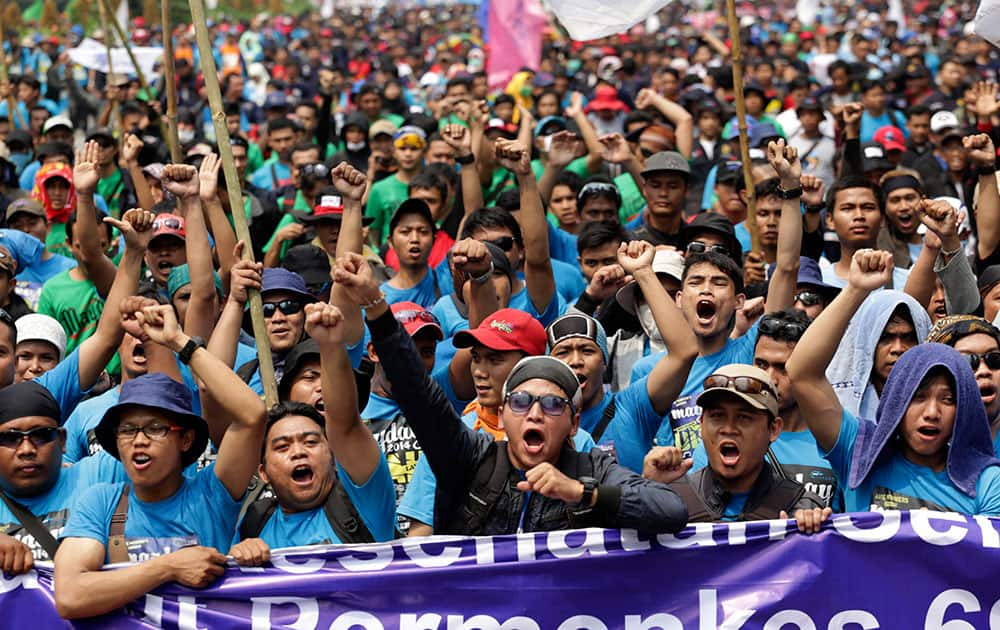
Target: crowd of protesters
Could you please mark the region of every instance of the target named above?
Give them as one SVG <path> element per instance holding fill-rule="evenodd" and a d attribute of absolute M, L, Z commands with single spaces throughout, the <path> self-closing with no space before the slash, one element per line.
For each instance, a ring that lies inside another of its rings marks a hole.
<path fill-rule="evenodd" d="M 1000 200 L 998 177 L 1000 55 L 971 31 L 971 4 L 939 6 L 906 2 L 906 23 L 891 20 L 880 3 L 822 6 L 814 23 L 801 23 L 792 4 L 740 7 L 746 83 L 734 87 L 726 20 L 678 2 L 630 32 L 589 43 L 571 42 L 553 25 L 545 34 L 541 63 L 491 87 L 486 70 L 491 50 L 472 6 L 364 9 L 209 23 L 243 209 L 230 202 L 192 26 L 173 29 L 180 163 L 172 163 L 160 123 L 168 109 L 161 71 L 143 88 L 136 77 L 89 71 L 69 61 L 83 29 L 62 37 L 25 29 L 4 34 L 10 81 L 0 85 L 0 567 L 15 575 L 54 560 L 56 606 L 67 619 L 102 615 L 170 581 L 201 588 L 221 575 L 228 560 L 260 566 L 274 549 L 442 534 L 489 535 L 595 526 L 675 533 L 688 523 L 793 518 L 804 533 L 816 532 L 833 512 L 922 509 L 1000 516 Z M 258 348 L 269 345 L 280 402 L 267 407 Z M 135 45 L 160 46 L 164 33 L 139 18 L 127 28 Z M 248 301 L 259 290 L 267 337 L 254 339 Z M 745 101 L 749 162 L 742 161 L 735 92 Z M 252 242 L 237 241 L 232 212 L 246 216 Z"/>

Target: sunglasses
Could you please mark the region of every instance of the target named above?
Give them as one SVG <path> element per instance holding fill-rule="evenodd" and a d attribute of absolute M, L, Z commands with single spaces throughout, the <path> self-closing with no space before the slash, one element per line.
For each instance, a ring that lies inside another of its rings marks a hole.
<path fill-rule="evenodd" d="M 981 362 L 985 363 L 990 370 L 996 370 L 1000 369 L 1000 351 L 991 351 L 981 354 L 970 354 L 966 355 L 970 365 L 973 370 L 977 370 Z"/>
<path fill-rule="evenodd" d="M 180 220 L 175 218 L 164 218 L 160 219 L 155 219 L 153 223 L 153 230 L 163 229 L 176 230 L 182 229 L 182 225 Z"/>
<path fill-rule="evenodd" d="M 824 301 L 822 297 L 819 293 L 812 291 L 801 291 L 793 295 L 793 302 L 800 302 L 805 306 L 821 305 Z"/>
<path fill-rule="evenodd" d="M 40 427 L 28 431 L 8 430 L 0 432 L 0 447 L 15 449 L 20 446 L 24 439 L 28 439 L 36 448 L 52 442 L 57 439 L 60 434 L 61 430 L 55 427 Z"/>
<path fill-rule="evenodd" d="M 656 151 L 644 147 L 640 147 L 640 151 L 642 155 L 646 158 L 650 157 L 656 153 Z"/>
<path fill-rule="evenodd" d="M 184 427 L 156 422 L 141 427 L 133 424 L 122 424 L 117 427 L 115 433 L 118 440 L 132 440 L 137 436 L 140 431 L 148 438 L 152 440 L 164 439 L 170 432 L 179 431 L 183 431 Z"/>
<path fill-rule="evenodd" d="M 558 416 L 563 414 L 567 408 L 572 409 L 572 403 L 565 398 L 550 394 L 540 396 L 536 396 L 528 392 L 522 391 L 511 392 L 507 397 L 506 402 L 512 412 L 520 415 L 527 413 L 536 402 L 539 402 L 543 413 L 550 416 Z"/>
<path fill-rule="evenodd" d="M 313 164 L 308 164 L 300 168 L 300 176 L 305 177 L 315 177 L 324 178 L 329 175 L 330 171 L 324 164 L 317 163 Z"/>
<path fill-rule="evenodd" d="M 507 252 L 511 251 L 515 242 L 513 237 L 508 236 L 504 236 L 497 239 L 491 240 L 487 240 L 484 242 L 490 243 L 501 249 L 502 251 Z"/>
<path fill-rule="evenodd" d="M 729 256 L 729 251 L 727 247 L 721 245 L 709 244 L 699 241 L 693 241 L 687 245 L 686 252 L 689 254 L 698 254 L 708 252 Z"/>
<path fill-rule="evenodd" d="M 437 319 L 431 312 L 424 310 L 405 310 L 394 313 L 394 317 L 399 323 L 404 325 L 419 320 L 425 322 L 440 325 Z"/>
<path fill-rule="evenodd" d="M 797 339 L 803 335 L 807 327 L 805 324 L 793 322 L 787 322 L 765 316 L 761 321 L 759 327 L 759 332 L 767 336 L 772 337 L 784 332 Z"/>
<path fill-rule="evenodd" d="M 614 185 L 602 182 L 592 182 L 584 185 L 578 194 L 578 198 L 582 198 L 588 195 L 605 194 L 611 194 L 617 196 L 618 190 Z"/>
<path fill-rule="evenodd" d="M 264 317 L 268 319 L 274 316 L 279 309 L 284 315 L 289 316 L 298 313 L 303 309 L 303 305 L 300 301 L 293 299 L 288 299 L 277 302 L 271 302 L 263 303 L 262 310 Z"/>
<path fill-rule="evenodd" d="M 715 388 L 730 389 L 743 394 L 754 395 L 758 395 L 762 394 L 776 398 L 776 397 L 770 386 L 757 378 L 746 376 L 730 377 L 722 375 L 712 375 L 703 380 L 703 388 L 706 390 Z"/>

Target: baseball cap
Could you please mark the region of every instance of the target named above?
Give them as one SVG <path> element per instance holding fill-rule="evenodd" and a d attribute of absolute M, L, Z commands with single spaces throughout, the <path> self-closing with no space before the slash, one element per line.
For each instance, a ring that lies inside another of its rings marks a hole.
<path fill-rule="evenodd" d="M 734 397 L 746 402 L 756 409 L 769 412 L 772 417 L 777 417 L 779 409 L 776 393 L 772 382 L 768 374 L 759 368 L 744 364 L 732 364 L 721 367 L 705 380 L 706 389 L 697 397 L 697 404 L 703 408 L 711 404 L 711 400 L 715 399 L 719 396 L 727 396 Z M 745 383 L 740 379 L 751 379 Z M 752 391 L 758 387 L 760 391 Z"/>
<path fill-rule="evenodd" d="M 48 118 L 45 122 L 42 129 L 42 133 L 46 134 L 53 129 L 60 126 L 65 127 L 72 131 L 73 129 L 73 123 L 66 115 L 58 115 Z"/>
<path fill-rule="evenodd" d="M 67 341 L 66 333 L 58 321 L 47 315 L 32 312 L 21 317 L 15 322 L 18 344 L 28 341 L 42 341 L 50 343 L 57 349 L 60 361 L 64 358 Z"/>
<path fill-rule="evenodd" d="M 30 150 L 33 146 L 33 141 L 31 135 L 26 131 L 19 129 L 14 129 L 9 132 L 5 143 L 8 149 L 12 152 L 19 152 L 22 150 L 26 149 Z"/>
<path fill-rule="evenodd" d="M 311 213 L 297 210 L 292 213 L 300 222 L 308 224 L 326 221 L 338 223 L 342 221 L 344 208 L 342 195 L 333 187 L 328 187 L 319 192 L 316 205 Z M 362 225 L 369 225 L 374 221 L 374 217 L 362 216 Z"/>
<path fill-rule="evenodd" d="M 330 273 L 331 269 L 329 256 L 326 251 L 309 243 L 305 243 L 289 248 L 282 262 L 282 267 L 301 276 L 308 287 L 313 287 L 331 282 Z"/>
<path fill-rule="evenodd" d="M 603 326 L 596 320 L 586 315 L 578 313 L 569 313 L 553 321 L 546 330 L 549 353 L 559 343 L 567 339 L 576 338 L 588 339 L 594 342 L 601 351 L 606 364 L 608 360 L 607 337 Z"/>
<path fill-rule="evenodd" d="M 436 317 L 429 311 L 414 302 L 405 301 L 392 304 L 390 309 L 395 319 L 401 324 L 408 334 L 412 337 L 427 329 L 433 332 L 438 341 L 442 341 L 444 337 L 442 329 Z"/>
<path fill-rule="evenodd" d="M 903 133 L 898 127 L 891 125 L 887 125 L 878 129 L 873 136 L 874 141 L 882 145 L 886 151 L 906 151 L 905 139 Z"/>
<path fill-rule="evenodd" d="M 555 115 L 551 115 L 543 118 L 536 124 L 534 131 L 535 137 L 546 135 L 567 129 L 568 123 L 564 117 Z"/>
<path fill-rule="evenodd" d="M 424 218 L 431 227 L 432 232 L 436 232 L 437 228 L 435 221 L 427 203 L 421 199 L 409 198 L 401 203 L 392 216 L 389 223 L 389 233 L 391 234 L 403 216 L 409 214 L 417 214 Z"/>
<path fill-rule="evenodd" d="M 939 134 L 946 130 L 953 128 L 958 128 L 960 125 L 958 118 L 952 111 L 943 110 L 935 113 L 931 118 L 930 125 L 932 133 Z"/>
<path fill-rule="evenodd" d="M 459 331 L 453 336 L 453 342 L 456 348 L 469 348 L 479 344 L 497 351 L 519 350 L 533 356 L 541 355 L 545 353 L 546 334 L 541 324 L 533 317 L 526 312 L 506 307 L 497 311 L 485 320 L 475 329 Z"/>
<path fill-rule="evenodd" d="M 162 181 L 162 175 L 164 168 L 164 164 L 157 162 L 146 165 L 142 170 L 143 173 L 152 177 L 158 181 Z"/>
<path fill-rule="evenodd" d="M 684 259 L 680 252 L 670 249 L 664 249 L 655 251 L 652 268 L 657 277 L 662 274 L 675 279 L 680 282 L 682 278 L 684 266 Z M 637 314 L 637 301 L 639 290 L 638 283 L 634 280 L 617 291 L 616 300 L 622 308 L 633 315 Z"/>
<path fill-rule="evenodd" d="M 697 235 L 706 232 L 712 232 L 723 236 L 727 241 L 726 246 L 733 260 L 738 262 L 742 262 L 742 248 L 735 234 L 735 229 L 732 223 L 723 215 L 712 212 L 703 212 L 698 214 L 688 223 L 682 226 L 681 233 L 685 246 L 696 239 Z"/>
<path fill-rule="evenodd" d="M 368 131 L 368 136 L 370 140 L 375 138 L 380 135 L 384 135 L 395 136 L 398 129 L 396 125 L 390 121 L 386 120 L 378 120 L 370 125 Z"/>
<path fill-rule="evenodd" d="M 681 173 L 687 179 L 690 177 L 691 169 L 687 160 L 679 152 L 673 151 L 661 151 L 647 158 L 643 171 L 640 173 L 644 176 L 659 172 L 670 171 Z"/>
<path fill-rule="evenodd" d="M 162 236 L 172 236 L 185 241 L 185 223 L 184 218 L 173 214 L 165 213 L 156 216 L 153 223 L 153 233 L 151 241 Z"/>
<path fill-rule="evenodd" d="M 782 138 L 783 136 L 773 124 L 765 122 L 761 122 L 752 126 L 749 141 L 752 148 L 765 148 L 765 142 L 777 138 Z"/>
<path fill-rule="evenodd" d="M 991 265 L 982 271 L 979 276 L 977 284 L 980 294 L 984 296 L 995 285 L 1000 281 L 1000 265 Z"/>
<path fill-rule="evenodd" d="M 89 132 L 86 137 L 86 141 L 97 140 L 104 140 L 113 143 L 114 141 L 114 137 L 111 129 L 107 127 L 97 127 Z"/>
<path fill-rule="evenodd" d="M 501 398 L 506 399 L 507 395 L 523 383 L 533 379 L 542 379 L 550 382 L 562 389 L 570 400 L 575 411 L 579 411 L 582 400 L 582 392 L 577 375 L 568 364 L 556 358 L 548 356 L 529 356 L 520 360 L 511 371 L 504 384 Z"/>
<path fill-rule="evenodd" d="M 11 202 L 6 209 L 5 216 L 8 221 L 15 215 L 19 213 L 24 213 L 35 216 L 42 217 L 46 216 L 44 208 L 40 202 L 31 198 L 20 198 Z"/>
<path fill-rule="evenodd" d="M 895 165 L 886 157 L 886 150 L 881 144 L 874 142 L 869 143 L 864 143 L 861 148 L 862 152 L 862 158 L 863 172 L 867 174 L 874 171 L 894 169 Z"/>
<path fill-rule="evenodd" d="M 507 137 L 512 138 L 517 134 L 518 128 L 516 124 L 508 123 L 499 118 L 491 118 L 487 123 L 485 130 L 486 132 L 493 131 L 499 131 Z"/>
<path fill-rule="evenodd" d="M 289 398 L 291 388 L 304 363 L 311 359 L 318 360 L 321 355 L 320 347 L 315 340 L 308 338 L 299 343 L 290 350 L 285 358 L 283 374 L 278 384 L 279 400 L 285 400 Z M 370 377 L 361 370 L 354 369 L 355 382 L 359 404 L 363 405 L 367 403 L 370 393 Z"/>
<path fill-rule="evenodd" d="M 824 108 L 818 99 L 810 96 L 803 99 L 803 100 L 796 109 L 797 112 L 810 111 L 823 112 Z"/>

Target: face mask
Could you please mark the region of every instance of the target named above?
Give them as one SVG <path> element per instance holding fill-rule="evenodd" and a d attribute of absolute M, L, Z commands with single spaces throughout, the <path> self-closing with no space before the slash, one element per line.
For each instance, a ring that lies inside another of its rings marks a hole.
<path fill-rule="evenodd" d="M 363 150 L 366 146 L 364 141 L 359 142 L 346 142 L 346 147 L 347 151 L 354 152 L 358 152 Z"/>
<path fill-rule="evenodd" d="M 8 159 L 15 167 L 17 175 L 20 175 L 26 166 L 32 159 L 32 155 L 29 153 L 11 153 Z"/>
<path fill-rule="evenodd" d="M 178 129 L 178 138 L 181 143 L 184 144 L 191 142 L 195 137 L 195 131 L 192 129 Z"/>
<path fill-rule="evenodd" d="M 656 325 L 652 312 L 648 304 L 644 303 L 637 307 L 637 316 L 643 330 L 650 340 L 651 349 L 657 350 L 661 350 L 665 348 L 662 336 Z"/>

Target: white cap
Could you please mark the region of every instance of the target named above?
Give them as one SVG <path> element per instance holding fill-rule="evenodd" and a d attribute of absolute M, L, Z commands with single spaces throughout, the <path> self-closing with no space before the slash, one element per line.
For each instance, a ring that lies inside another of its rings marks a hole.
<path fill-rule="evenodd" d="M 656 275 L 664 275 L 675 278 L 679 283 L 682 279 L 684 267 L 684 257 L 679 251 L 671 249 L 660 249 L 655 252 L 652 264 L 652 269 Z M 637 299 L 639 290 L 638 283 L 634 281 L 621 288 L 616 295 L 616 299 L 623 309 L 632 314 L 636 314 Z"/>
<path fill-rule="evenodd" d="M 956 128 L 960 126 L 959 120 L 955 114 L 950 111 L 943 110 L 935 113 L 931 118 L 930 122 L 931 132 L 937 134 L 949 128 Z"/>
<path fill-rule="evenodd" d="M 46 120 L 43 126 L 42 131 L 43 134 L 47 134 L 52 129 L 58 126 L 64 126 L 68 128 L 72 131 L 73 129 L 73 124 L 69 117 L 62 115 L 57 115 L 51 117 Z"/>
<path fill-rule="evenodd" d="M 33 313 L 20 317 L 15 323 L 18 344 L 28 341 L 43 341 L 51 343 L 57 349 L 60 361 L 64 358 L 67 341 L 66 333 L 58 321 L 48 315 Z"/>

